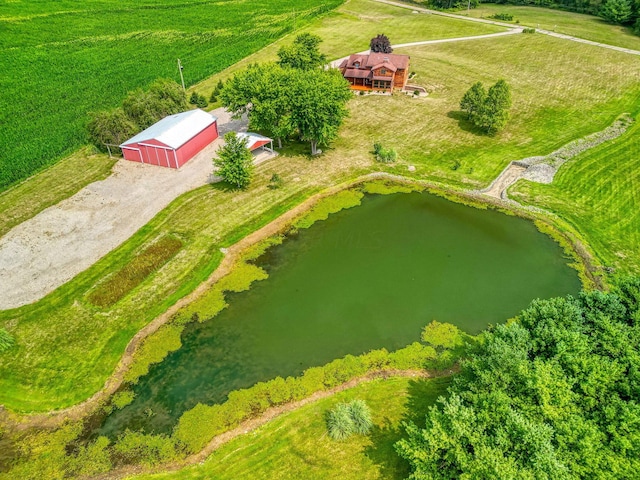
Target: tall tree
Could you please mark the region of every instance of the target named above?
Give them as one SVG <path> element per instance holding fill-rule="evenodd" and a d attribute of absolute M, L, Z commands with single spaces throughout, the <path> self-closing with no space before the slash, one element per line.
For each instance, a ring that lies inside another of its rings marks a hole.
<path fill-rule="evenodd" d="M 301 140 L 310 142 L 312 155 L 318 154 L 318 145 L 325 145 L 337 137 L 339 127 L 348 114 L 346 104 L 353 95 L 347 82 L 338 70 L 314 70 L 303 72 L 296 76 L 292 86 L 291 97 L 291 123 L 296 128 Z"/>
<path fill-rule="evenodd" d="M 90 141 L 101 150 L 106 151 L 106 144 L 115 145 L 119 145 L 130 138 L 137 133 L 140 129 L 125 113 L 122 108 L 117 108 L 112 110 L 90 113 L 90 119 L 87 126 Z"/>
<path fill-rule="evenodd" d="M 609 22 L 616 24 L 626 24 L 630 22 L 632 18 L 633 11 L 631 2 L 628 0 L 607 0 L 605 4 L 601 8 L 599 14 L 600 16 Z"/>
<path fill-rule="evenodd" d="M 475 123 L 483 108 L 487 94 L 482 82 L 476 82 L 464 95 L 460 103 L 460 107 L 462 111 L 466 112 L 470 120 Z"/>
<path fill-rule="evenodd" d="M 393 51 L 390 40 L 386 35 L 382 34 L 378 34 L 376 37 L 372 38 L 370 42 L 370 46 L 371 52 L 378 53 L 392 53 Z"/>
<path fill-rule="evenodd" d="M 304 70 L 314 69 L 322 66 L 326 63 L 326 56 L 319 51 L 319 46 L 322 41 L 321 37 L 308 33 L 304 33 L 297 36 L 291 45 L 281 47 L 277 53 L 279 58 L 278 63 L 280 66 Z"/>
<path fill-rule="evenodd" d="M 294 128 L 291 122 L 290 87 L 291 79 L 297 72 L 284 69 L 276 64 L 255 64 L 231 78 L 223 87 L 220 94 L 222 103 L 236 118 L 248 113 L 251 129 L 262 131 L 274 137 L 278 142 L 278 146 L 282 148 L 282 139 L 286 138 L 292 134 Z"/>
<path fill-rule="evenodd" d="M 238 188 L 246 188 L 250 184 L 253 172 L 253 157 L 247 146 L 246 139 L 237 136 L 236 132 L 228 132 L 224 138 L 226 144 L 217 151 L 218 157 L 213 160 L 214 166 L 219 169 L 215 172 L 219 175 L 228 183 Z"/>
<path fill-rule="evenodd" d="M 491 135 L 503 129 L 508 121 L 510 108 L 512 103 L 511 98 L 510 88 L 504 80 L 500 80 L 488 90 L 480 118 L 480 125 Z"/>
<path fill-rule="evenodd" d="M 138 89 L 130 92 L 124 100 L 122 104 L 123 109 L 126 114 L 140 129 L 144 129 L 160 120 L 166 116 L 184 111 L 188 108 L 185 94 L 180 85 L 171 80 L 161 79 L 153 82 L 147 90 Z"/>

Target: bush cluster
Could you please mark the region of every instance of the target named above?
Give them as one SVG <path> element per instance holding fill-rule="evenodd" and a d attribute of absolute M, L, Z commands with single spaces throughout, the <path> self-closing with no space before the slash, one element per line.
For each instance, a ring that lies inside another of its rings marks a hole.
<path fill-rule="evenodd" d="M 166 116 L 187 110 L 186 96 L 181 86 L 171 80 L 162 79 L 154 82 L 147 90 L 137 89 L 129 93 L 122 103 L 121 107 L 111 110 L 91 113 L 87 128 L 90 141 L 100 150 L 106 150 L 106 144 L 113 145 L 119 145 L 140 131 L 149 127 Z"/>
<path fill-rule="evenodd" d="M 201 95 L 194 91 L 191 95 L 189 101 L 190 104 L 195 105 L 199 108 L 205 108 L 208 106 L 208 102 L 206 98 L 202 95 Z"/>
<path fill-rule="evenodd" d="M 534 28 L 524 28 L 522 31 L 523 33 L 528 34 L 532 34 L 536 33 L 536 29 Z"/>
<path fill-rule="evenodd" d="M 373 153 L 375 157 L 378 162 L 387 163 L 391 163 L 397 160 L 397 153 L 395 149 L 391 148 L 384 148 L 382 144 L 376 141 L 373 145 Z"/>
<path fill-rule="evenodd" d="M 373 425 L 370 409 L 363 400 L 354 400 L 349 403 L 340 403 L 334 409 L 327 412 L 327 427 L 329 436 L 334 440 L 343 440 L 354 434 L 360 434 L 364 435 L 368 433 Z"/>
<path fill-rule="evenodd" d="M 511 97 L 510 88 L 504 80 L 500 80 L 487 91 L 481 82 L 475 83 L 464 95 L 460 103 L 460 107 L 462 111 L 467 113 L 468 118 L 474 125 L 490 135 L 494 134 L 501 130 L 506 124 L 509 117 L 509 112 L 511 105 Z"/>
<path fill-rule="evenodd" d="M 491 18 L 498 20 L 505 21 L 513 21 L 513 15 L 506 13 L 497 13 L 488 17 Z"/>

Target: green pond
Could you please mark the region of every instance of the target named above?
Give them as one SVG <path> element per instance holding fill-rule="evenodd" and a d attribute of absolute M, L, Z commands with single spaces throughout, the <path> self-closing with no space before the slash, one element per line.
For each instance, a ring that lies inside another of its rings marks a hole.
<path fill-rule="evenodd" d="M 533 300 L 578 292 L 581 286 L 576 271 L 570 268 L 561 248 L 547 236 L 540 233 L 530 221 L 489 210 L 479 210 L 424 193 L 364 196 L 361 206 L 343 210 L 286 239 L 283 244 L 271 248 L 255 262 L 269 272 L 269 279 L 255 283 L 248 291 L 227 296 L 229 307 L 208 322 L 188 324 L 182 336 L 183 347 L 155 366 L 134 386 L 134 403 L 109 415 L 95 433 L 112 436 L 127 429 L 169 433 L 183 412 L 200 403 L 222 403 L 230 391 L 279 376 L 299 375 L 307 367 L 322 365 L 347 354 L 357 354 L 383 347 L 393 350 L 418 340 L 421 329 L 433 319 L 454 324 L 474 335 L 490 324 L 500 323 L 515 315 Z"/>

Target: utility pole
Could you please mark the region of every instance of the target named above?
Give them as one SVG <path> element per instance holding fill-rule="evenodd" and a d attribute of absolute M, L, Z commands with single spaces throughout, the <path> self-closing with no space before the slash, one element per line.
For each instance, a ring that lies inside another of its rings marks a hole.
<path fill-rule="evenodd" d="M 180 59 L 177 59 L 178 68 L 180 73 L 182 87 L 186 94 L 186 90 L 184 82 L 183 73 L 183 67 L 181 63 Z"/>
<path fill-rule="evenodd" d="M 470 0 L 468 0 L 468 16 L 470 16 Z"/>

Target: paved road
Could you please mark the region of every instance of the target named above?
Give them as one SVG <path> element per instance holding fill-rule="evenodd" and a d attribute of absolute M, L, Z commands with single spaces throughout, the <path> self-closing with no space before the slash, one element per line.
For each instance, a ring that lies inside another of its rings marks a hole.
<path fill-rule="evenodd" d="M 486 19 L 470 17 L 463 15 L 432 10 L 404 3 L 401 3 L 389 0 L 373 0 L 381 3 L 425 13 L 453 18 L 480 23 L 490 24 L 514 29 L 514 25 L 507 23 Z M 568 35 L 537 28 L 536 32 L 542 34 L 562 39 L 604 48 L 634 55 L 640 55 L 640 51 L 616 46 L 592 41 Z"/>

